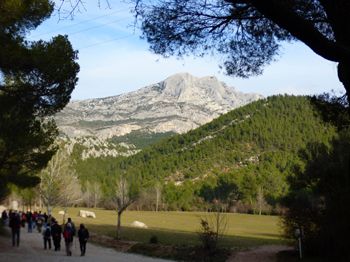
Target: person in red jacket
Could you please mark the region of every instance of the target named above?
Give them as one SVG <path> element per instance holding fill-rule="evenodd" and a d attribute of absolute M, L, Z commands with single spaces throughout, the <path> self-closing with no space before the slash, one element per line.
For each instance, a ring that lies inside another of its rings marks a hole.
<path fill-rule="evenodd" d="M 35 211 L 34 210 L 33 217 L 33 228 L 37 227 L 36 226 L 37 219 L 38 213 Z"/>

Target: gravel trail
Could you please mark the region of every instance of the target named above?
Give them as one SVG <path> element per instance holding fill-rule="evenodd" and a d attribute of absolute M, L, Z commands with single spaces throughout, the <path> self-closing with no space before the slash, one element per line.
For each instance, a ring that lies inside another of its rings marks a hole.
<path fill-rule="evenodd" d="M 12 238 L 10 228 L 5 228 L 8 232 L 8 236 L 0 236 L 0 262 L 12 262 L 16 261 L 37 262 L 43 261 L 50 262 L 80 261 L 89 262 L 130 262 L 134 261 L 141 262 L 166 262 L 171 260 L 158 259 L 120 252 L 113 249 L 92 245 L 94 244 L 87 243 L 86 252 L 85 256 L 81 257 L 80 254 L 79 241 L 75 239 L 74 242 L 72 256 L 68 257 L 66 254 L 63 238 L 61 241 L 61 251 L 54 251 L 53 243 L 51 249 L 44 250 L 43 238 L 40 232 L 39 234 L 36 229 L 33 229 L 33 233 L 28 233 L 26 228 L 21 228 L 20 237 L 20 242 L 19 247 L 12 247 Z"/>

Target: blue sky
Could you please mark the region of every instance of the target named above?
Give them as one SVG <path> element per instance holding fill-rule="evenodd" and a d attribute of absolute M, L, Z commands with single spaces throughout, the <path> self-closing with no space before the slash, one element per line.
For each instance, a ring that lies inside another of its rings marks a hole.
<path fill-rule="evenodd" d="M 77 100 L 113 96 L 134 91 L 151 84 L 157 83 L 177 73 L 186 72 L 196 77 L 215 76 L 220 80 L 244 93 L 258 93 L 266 97 L 275 94 L 290 94 L 299 95 L 318 94 L 335 90 L 338 94 L 345 91 L 337 77 L 336 64 L 326 60 L 316 55 L 302 43 L 285 44 L 282 51 L 284 54 L 275 62 L 266 68 L 263 75 L 246 79 L 236 78 L 225 76 L 218 66 L 219 60 L 215 57 L 194 58 L 190 56 L 180 60 L 173 58 L 163 58 L 150 52 L 147 42 L 140 39 L 140 32 L 132 26 L 134 19 L 130 11 L 131 6 L 121 2 L 110 0 L 111 9 L 106 8 L 106 2 L 101 0 L 101 6 L 98 8 L 98 0 L 90 0 L 81 11 L 77 13 L 73 20 L 69 18 L 61 21 L 57 14 L 53 16 L 28 35 L 28 40 L 49 40 L 58 34 L 67 35 L 72 44 L 74 49 L 79 50 L 79 62 L 81 69 L 79 75 L 79 82 L 72 94 L 72 99 Z"/>

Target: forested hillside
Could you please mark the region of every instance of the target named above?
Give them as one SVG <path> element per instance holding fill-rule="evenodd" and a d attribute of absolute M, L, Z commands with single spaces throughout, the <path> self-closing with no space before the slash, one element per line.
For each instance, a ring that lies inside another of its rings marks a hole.
<path fill-rule="evenodd" d="M 160 181 L 165 184 L 162 189 L 163 208 L 170 210 L 192 210 L 205 209 L 216 199 L 220 198 L 229 206 L 234 205 L 238 200 L 253 205 L 256 201 L 258 195 L 263 196 L 272 205 L 276 204 L 288 191 L 287 176 L 293 173 L 294 164 L 299 162 L 297 151 L 309 141 L 318 141 L 327 144 L 336 134 L 335 129 L 328 124 L 323 123 L 311 106 L 308 97 L 302 96 L 273 96 L 252 103 L 223 115 L 209 123 L 185 134 L 172 136 L 152 145 L 133 156 L 116 158 L 110 157 L 81 160 L 76 160 L 75 168 L 83 184 L 88 180 L 98 180 L 102 185 L 106 200 L 113 195 L 115 178 L 122 175 L 138 181 L 145 186 L 146 190 L 150 195 L 155 181 Z"/>

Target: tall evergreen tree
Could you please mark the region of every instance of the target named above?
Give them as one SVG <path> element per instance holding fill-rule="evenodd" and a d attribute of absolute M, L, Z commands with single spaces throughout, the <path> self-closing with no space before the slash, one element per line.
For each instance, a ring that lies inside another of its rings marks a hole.
<path fill-rule="evenodd" d="M 53 11 L 53 2 L 46 0 L 30 0 L 26 1 L 14 0 L 3 0 L 0 4 L 0 110 L 0 200 L 4 198 L 8 192 L 8 185 L 12 183 L 22 187 L 33 186 L 38 183 L 39 179 L 31 174 L 45 167 L 55 152 L 55 147 L 51 146 L 58 132 L 55 122 L 47 119 L 60 110 L 69 102 L 70 96 L 78 80 L 79 65 L 75 61 L 77 57 L 77 51 L 74 51 L 66 36 L 58 36 L 47 42 L 42 41 L 34 42 L 29 42 L 25 40 L 26 33 L 34 29 L 50 16 Z"/>

